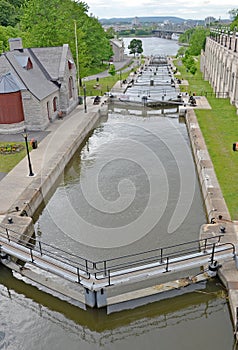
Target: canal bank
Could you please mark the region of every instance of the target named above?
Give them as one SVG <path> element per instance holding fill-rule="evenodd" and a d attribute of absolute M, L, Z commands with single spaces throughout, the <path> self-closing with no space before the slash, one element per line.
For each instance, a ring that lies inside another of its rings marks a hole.
<path fill-rule="evenodd" d="M 217 179 L 214 168 L 212 163 L 202 134 L 194 111 L 195 110 L 191 109 L 187 111 L 186 118 L 186 122 L 193 152 L 195 162 L 203 196 L 208 219 L 208 223 L 201 226 L 200 237 L 201 239 L 210 238 L 222 234 L 221 243 L 232 242 L 237 250 L 237 223 L 232 221 Z M 233 261 L 224 262 L 218 271 L 218 275 L 223 284 L 228 292 L 229 302 L 235 334 L 237 338 L 238 315 L 237 311 L 238 305 L 238 281 L 237 256 L 235 256 Z"/>

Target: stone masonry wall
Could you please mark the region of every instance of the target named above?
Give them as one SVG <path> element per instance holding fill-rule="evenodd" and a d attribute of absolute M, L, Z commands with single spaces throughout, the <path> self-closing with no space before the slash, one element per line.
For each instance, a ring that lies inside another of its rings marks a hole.
<path fill-rule="evenodd" d="M 208 80 L 217 96 L 221 98 L 229 98 L 231 103 L 238 108 L 238 39 L 238 35 L 233 33 L 227 34 L 221 33 L 216 32 L 207 38 L 206 43 L 205 52 L 202 53 L 201 58 L 201 70 L 203 74 L 204 79 Z"/>

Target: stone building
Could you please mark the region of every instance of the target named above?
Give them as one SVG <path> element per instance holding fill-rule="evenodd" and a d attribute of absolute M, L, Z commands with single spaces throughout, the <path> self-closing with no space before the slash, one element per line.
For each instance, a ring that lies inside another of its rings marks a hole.
<path fill-rule="evenodd" d="M 0 133 L 22 132 L 24 129 L 29 130 L 44 130 L 48 125 L 52 121 L 60 114 L 68 114 L 78 105 L 78 95 L 76 69 L 68 44 L 58 47 L 28 48 L 23 48 L 21 38 L 9 39 L 10 51 L 2 54 L 0 57 Z"/>
<path fill-rule="evenodd" d="M 224 98 L 229 98 L 231 103 L 236 106 L 238 111 L 238 33 L 224 33 L 224 31 L 213 30 L 206 41 L 205 52 L 202 52 L 201 59 L 201 69 L 204 79 L 209 81 L 217 97 Z"/>
<path fill-rule="evenodd" d="M 124 47 L 124 43 L 122 39 L 111 39 L 110 42 L 113 52 L 113 62 L 119 62 L 124 60 L 124 52 L 125 48 Z"/>

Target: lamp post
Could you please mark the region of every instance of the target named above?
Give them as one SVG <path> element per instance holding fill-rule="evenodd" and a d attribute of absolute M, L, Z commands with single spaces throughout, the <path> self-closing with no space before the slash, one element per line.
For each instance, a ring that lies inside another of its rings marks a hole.
<path fill-rule="evenodd" d="M 87 109 L 86 98 L 86 87 L 84 84 L 83 88 L 84 94 L 84 109 L 85 113 L 87 113 Z"/>
<path fill-rule="evenodd" d="M 25 140 L 27 154 L 28 160 L 29 172 L 29 176 L 34 176 L 34 174 L 32 170 L 32 167 L 30 157 L 28 144 L 27 135 L 28 134 L 24 133 L 23 136 Z"/>

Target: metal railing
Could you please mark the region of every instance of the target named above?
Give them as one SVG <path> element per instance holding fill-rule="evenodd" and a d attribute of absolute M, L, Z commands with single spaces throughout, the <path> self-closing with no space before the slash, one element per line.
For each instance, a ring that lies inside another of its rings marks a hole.
<path fill-rule="evenodd" d="M 30 262 L 34 263 L 35 259 L 40 257 L 44 260 L 50 261 L 53 265 L 63 267 L 66 272 L 74 273 L 78 277 L 76 282 L 81 283 L 82 278 L 103 281 L 104 286 L 111 285 L 111 281 L 113 277 L 125 276 L 132 273 L 142 273 L 148 269 L 153 270 L 163 267 L 163 273 L 169 272 L 171 267 L 177 264 L 194 259 L 199 259 L 207 257 L 207 261 L 212 263 L 215 260 L 216 250 L 224 252 L 230 251 L 231 255 L 235 256 L 235 247 L 233 243 L 221 243 L 221 238 L 225 235 L 219 235 L 209 238 L 201 239 L 145 251 L 141 252 L 98 261 L 93 261 L 67 251 L 50 244 L 43 242 L 36 237 L 30 237 L 26 235 L 20 234 L 10 229 L 0 225 L 0 251 L 6 240 L 9 244 L 16 245 L 21 249 L 28 249 L 30 258 Z"/>
<path fill-rule="evenodd" d="M 221 238 L 224 235 L 218 235 L 214 237 L 191 241 L 161 248 L 151 250 L 144 252 L 123 256 L 112 259 L 102 260 L 95 263 L 96 270 L 95 277 L 98 280 L 105 279 L 105 276 L 108 280 L 108 285 L 110 285 L 112 277 L 116 275 L 116 277 L 130 274 L 132 270 L 142 272 L 150 269 L 152 270 L 162 266 L 164 269 L 163 273 L 170 272 L 170 267 L 176 264 L 194 259 L 200 259 L 206 256 L 208 257 L 207 262 L 213 263 L 215 261 L 216 247 L 219 247 L 223 252 L 228 251 L 232 251 L 231 255 L 235 256 L 235 247 L 233 243 L 221 243 Z"/>

